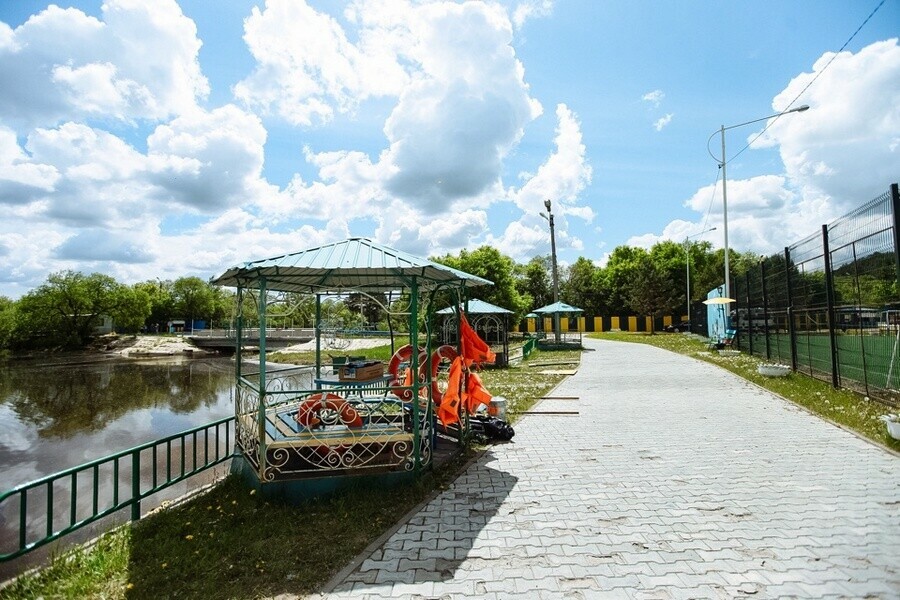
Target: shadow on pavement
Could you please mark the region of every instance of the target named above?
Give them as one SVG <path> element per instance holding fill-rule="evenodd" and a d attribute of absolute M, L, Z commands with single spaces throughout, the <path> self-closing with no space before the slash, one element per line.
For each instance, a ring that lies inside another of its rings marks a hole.
<path fill-rule="evenodd" d="M 514 476 L 487 466 L 491 456 L 489 451 L 456 480 L 451 487 L 429 503 L 391 536 L 383 546 L 371 554 L 361 565 L 334 588 L 333 592 L 375 593 L 376 589 L 399 583 L 411 584 L 446 581 L 452 579 L 463 560 L 479 552 L 479 536 L 486 525 L 497 512 L 519 479 Z M 482 539 L 480 545 L 486 547 Z"/>

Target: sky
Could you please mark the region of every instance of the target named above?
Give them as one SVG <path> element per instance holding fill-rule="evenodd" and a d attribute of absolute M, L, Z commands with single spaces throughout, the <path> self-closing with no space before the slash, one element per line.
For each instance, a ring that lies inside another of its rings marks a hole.
<path fill-rule="evenodd" d="M 720 128 L 725 126 L 729 247 L 764 254 L 778 251 L 887 190 L 900 176 L 900 0 L 741 1 L 573 0 L 430 1 L 424 0 L 81 0 L 54 5 L 34 0 L 3 0 L 0 11 L 0 294 L 16 299 L 63 270 L 110 274 L 122 283 L 193 276 L 209 279 L 233 265 L 362 236 L 420 256 L 436 256 L 490 244 L 521 263 L 550 252 L 550 230 L 541 212 L 551 199 L 560 265 L 585 257 L 603 266 L 614 248 L 624 244 L 648 248 L 660 240 L 706 240 L 719 249 L 724 242 Z M 811 108 L 770 121 L 764 117 L 803 105 Z"/>

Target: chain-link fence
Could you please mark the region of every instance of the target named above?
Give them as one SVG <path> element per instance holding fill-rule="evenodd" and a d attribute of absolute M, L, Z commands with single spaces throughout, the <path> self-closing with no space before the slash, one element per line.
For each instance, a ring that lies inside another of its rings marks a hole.
<path fill-rule="evenodd" d="M 900 406 L 900 290 L 897 285 L 900 274 L 900 244 L 898 240 L 900 200 L 896 183 L 885 193 L 779 253 L 761 258 L 757 266 L 735 279 L 733 287 L 736 302 L 731 315 L 732 326 L 738 329 L 737 345 L 740 349 L 773 361 L 790 365 L 795 370 Z"/>

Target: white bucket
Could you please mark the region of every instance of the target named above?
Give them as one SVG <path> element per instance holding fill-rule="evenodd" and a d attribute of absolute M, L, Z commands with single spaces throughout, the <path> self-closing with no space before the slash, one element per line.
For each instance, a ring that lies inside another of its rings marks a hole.
<path fill-rule="evenodd" d="M 507 401 L 505 397 L 497 396 L 491 399 L 489 408 L 488 409 L 488 413 L 492 416 L 504 421 L 506 420 L 506 409 Z"/>

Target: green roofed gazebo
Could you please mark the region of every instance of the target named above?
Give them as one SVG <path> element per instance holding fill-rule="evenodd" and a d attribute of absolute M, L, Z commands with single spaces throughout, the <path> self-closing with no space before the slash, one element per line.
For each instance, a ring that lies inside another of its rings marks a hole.
<path fill-rule="evenodd" d="M 374 299 L 376 294 L 397 294 L 407 303 L 399 309 L 395 303 L 382 308 L 407 322 L 408 343 L 415 348 L 420 342 L 420 322 L 425 324 L 425 349 L 430 357 L 435 295 L 449 293 L 456 302 L 465 303 L 467 288 L 493 284 L 488 280 L 400 251 L 365 238 L 350 239 L 271 258 L 242 263 L 227 270 L 212 283 L 237 289 L 235 414 L 236 442 L 243 473 L 255 475 L 256 486 L 274 495 L 307 496 L 329 491 L 351 476 L 391 477 L 416 474 L 431 465 L 435 446 L 434 405 L 429 369 L 421 369 L 419 353 L 411 351 L 407 367 L 424 374 L 405 386 L 388 376 L 355 381 L 344 377 L 326 378 L 321 359 L 321 299 L 359 293 Z M 315 366 L 284 370 L 266 363 L 266 307 L 290 299 L 290 294 L 316 295 Z M 245 313 L 250 305 L 259 328 L 259 350 L 254 370 L 242 359 Z M 456 441 L 462 445 L 467 433 L 457 428 Z"/>
<path fill-rule="evenodd" d="M 554 346 L 562 348 L 569 347 L 581 347 L 582 344 L 580 328 L 576 327 L 576 332 L 566 331 L 554 331 L 555 335 L 555 341 L 552 345 L 545 340 L 541 345 L 543 347 L 549 347 Z M 539 315 L 546 316 L 566 316 L 573 315 L 577 316 L 584 312 L 582 309 L 572 306 L 560 301 L 534 310 L 533 312 Z M 554 318 L 554 323 L 558 323 L 560 319 Z"/>
<path fill-rule="evenodd" d="M 465 311 L 469 323 L 482 339 L 491 346 L 497 354 L 496 366 L 506 367 L 509 354 L 509 318 L 514 312 L 479 299 L 468 300 Z M 451 343 L 458 335 L 458 322 L 455 308 L 451 306 L 436 312 L 444 318 L 442 330 L 442 338 L 444 343 Z"/>

